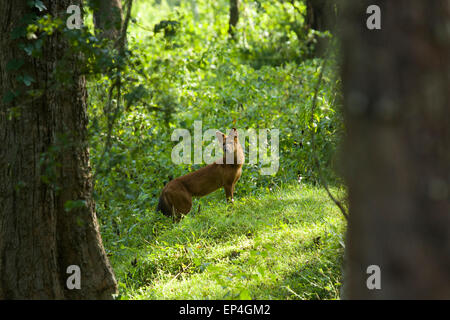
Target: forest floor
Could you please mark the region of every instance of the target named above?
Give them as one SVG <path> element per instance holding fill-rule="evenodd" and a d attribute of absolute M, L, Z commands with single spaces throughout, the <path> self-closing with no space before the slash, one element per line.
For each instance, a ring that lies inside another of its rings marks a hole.
<path fill-rule="evenodd" d="M 341 282 L 345 221 L 336 207 L 327 196 L 325 189 L 302 184 L 284 186 L 275 190 L 263 190 L 256 196 L 237 197 L 233 205 L 226 204 L 221 190 L 194 202 L 193 210 L 177 225 L 159 213 L 150 212 L 146 218 L 137 221 L 120 244 L 106 240 L 105 245 L 119 283 L 119 299 L 338 299 Z"/>

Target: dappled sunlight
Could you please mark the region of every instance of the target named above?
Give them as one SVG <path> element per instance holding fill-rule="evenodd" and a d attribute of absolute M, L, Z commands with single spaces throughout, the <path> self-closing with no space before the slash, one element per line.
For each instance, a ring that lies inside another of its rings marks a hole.
<path fill-rule="evenodd" d="M 338 298 L 339 276 L 327 273 L 339 270 L 343 249 L 339 243 L 339 235 L 345 226 L 344 220 L 336 209 L 324 210 L 330 202 L 324 190 L 304 185 L 293 187 L 289 186 L 274 193 L 267 193 L 254 199 L 247 197 L 240 204 L 238 200 L 232 208 L 224 204 L 215 205 L 213 200 L 204 201 L 200 214 L 185 217 L 179 224 L 172 225 L 136 252 L 137 262 L 132 274 L 124 274 L 122 279 L 128 288 L 122 292 L 123 298 L 142 299 L 223 299 L 249 295 L 255 299 L 293 299 L 306 298 L 311 299 Z M 311 287 L 319 285 L 330 289 L 318 290 Z M 274 200 L 282 194 L 286 195 L 284 200 Z M 129 259 L 124 259 L 121 263 L 130 264 Z M 314 265 L 320 266 L 317 270 Z"/>

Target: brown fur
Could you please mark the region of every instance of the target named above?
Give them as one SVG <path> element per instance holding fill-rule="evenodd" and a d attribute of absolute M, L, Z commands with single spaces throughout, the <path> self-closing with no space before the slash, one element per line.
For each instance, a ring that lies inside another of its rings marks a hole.
<path fill-rule="evenodd" d="M 192 197 L 202 197 L 224 186 L 227 201 L 234 202 L 233 196 L 235 185 L 241 175 L 244 158 L 244 154 L 237 136 L 237 131 L 234 127 L 228 136 L 218 132 L 216 134 L 219 139 L 223 141 L 223 146 L 224 154 L 222 164 L 215 162 L 196 171 L 170 181 L 162 190 L 157 209 L 157 211 L 161 211 L 164 215 L 171 216 L 176 223 L 181 220 L 182 216 L 187 214 L 191 210 L 192 204 Z M 227 152 L 234 159 L 233 164 L 226 164 Z"/>

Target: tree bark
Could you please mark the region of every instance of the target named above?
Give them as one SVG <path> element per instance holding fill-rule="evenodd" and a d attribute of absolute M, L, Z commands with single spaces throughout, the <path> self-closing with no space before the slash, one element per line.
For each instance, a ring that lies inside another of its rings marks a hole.
<path fill-rule="evenodd" d="M 123 14 L 121 0 L 92 0 L 94 15 L 93 14 L 95 28 L 100 38 L 107 38 L 113 40 L 117 39 L 120 35 L 123 22 Z"/>
<path fill-rule="evenodd" d="M 230 4 L 229 21 L 229 27 L 228 32 L 231 39 L 235 39 L 236 35 L 235 31 L 239 18 L 239 0 L 230 0 Z"/>
<path fill-rule="evenodd" d="M 336 5 L 335 1 L 329 0 L 307 0 L 306 3 L 307 10 L 306 11 L 305 23 L 307 28 L 322 32 L 334 30 L 336 26 L 337 20 L 337 16 L 335 10 Z M 322 56 L 326 51 L 329 45 L 329 39 L 318 36 L 316 36 L 317 42 L 312 52 L 314 56 Z"/>
<path fill-rule="evenodd" d="M 19 47 L 20 43 L 31 43 L 36 40 L 28 40 L 24 37 L 12 39 L 11 32 L 21 25 L 25 15 L 38 13 L 37 8 L 30 8 L 28 0 L 0 1 L 0 14 L 3 18 L 0 24 L 0 93 L 3 98 L 0 102 L 0 136 L 2 143 L 0 151 L 0 299 L 110 299 L 116 290 L 116 281 L 103 247 L 95 212 L 95 206 L 92 196 L 92 183 L 87 142 L 86 81 L 79 73 L 80 55 L 69 51 L 69 44 L 60 32 L 56 32 L 45 39 L 40 56 L 32 57 Z M 69 5 L 81 5 L 82 0 L 66 0 L 52 1 L 42 1 L 47 9 L 40 13 L 64 18 Z M 81 268 L 81 288 L 70 290 L 66 284 L 68 277 L 67 269 L 72 264 Z M 42 90 L 40 97 L 32 97 L 26 94 L 29 89 Z M 17 76 L 26 75 L 33 77 L 34 82 L 18 81 Z M 17 70 L 11 67 L 11 61 L 22 61 L 23 65 Z M 57 78 L 54 72 L 57 67 L 65 71 L 64 75 Z M 68 201 L 78 201 L 79 206 L 69 210 Z M 13 100 L 4 98 L 10 96 L 12 91 L 19 95 Z"/>
<path fill-rule="evenodd" d="M 346 264 L 343 297 L 351 299 L 450 299 L 450 119 L 449 115 L 450 95 L 450 38 L 448 26 L 450 19 L 450 6 L 447 0 L 425 1 L 398 0 L 394 1 L 349 1 L 342 7 L 341 36 L 343 53 L 342 76 L 343 82 L 346 130 L 344 150 L 345 176 L 349 191 L 350 213 L 346 245 Z M 369 30 L 366 26 L 367 6 L 378 3 L 381 9 L 381 30 Z M 378 265 L 381 271 L 381 289 L 369 290 L 366 283 L 369 276 L 366 269 L 371 265 Z"/>
<path fill-rule="evenodd" d="M 326 30 L 325 27 L 326 16 L 325 15 L 325 10 L 326 0 L 306 0 L 306 7 L 307 9 L 306 14 L 306 23 L 308 27 L 315 30 L 322 31 Z"/>
<path fill-rule="evenodd" d="M 335 27 L 337 20 L 335 9 L 337 1 L 327 0 L 306 0 L 306 16 L 305 22 L 308 27 L 315 30 L 320 31 L 332 30 Z"/>

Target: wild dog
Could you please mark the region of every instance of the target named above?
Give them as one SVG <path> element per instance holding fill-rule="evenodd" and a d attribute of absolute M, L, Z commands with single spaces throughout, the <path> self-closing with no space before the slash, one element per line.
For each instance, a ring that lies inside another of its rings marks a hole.
<path fill-rule="evenodd" d="M 160 196 L 157 211 L 161 211 L 165 215 L 173 218 L 173 222 L 179 222 L 184 215 L 188 214 L 192 206 L 192 197 L 202 197 L 224 186 L 227 201 L 233 203 L 234 201 L 233 196 L 235 185 L 242 173 L 242 167 L 245 159 L 243 150 L 238 138 L 238 133 L 235 127 L 230 132 L 228 136 L 219 131 L 216 132 L 216 137 L 222 145 L 223 153 L 223 158 L 218 160 L 213 163 L 188 174 L 170 181 L 166 185 L 163 189 Z"/>

